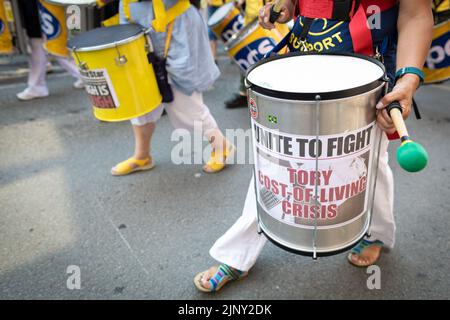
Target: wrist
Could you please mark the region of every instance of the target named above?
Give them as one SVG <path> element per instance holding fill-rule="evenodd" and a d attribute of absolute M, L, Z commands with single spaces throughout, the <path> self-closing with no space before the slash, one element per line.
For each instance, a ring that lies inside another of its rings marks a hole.
<path fill-rule="evenodd" d="M 414 67 L 402 67 L 396 72 L 395 77 L 396 82 L 405 77 L 408 79 L 414 79 L 418 80 L 418 86 L 423 83 L 424 79 L 424 74 L 422 70 L 418 68 Z"/>
<path fill-rule="evenodd" d="M 420 85 L 421 83 L 421 78 L 415 74 L 406 74 L 401 77 L 397 79 L 396 84 L 403 84 L 409 87 L 413 90 L 415 91 Z"/>

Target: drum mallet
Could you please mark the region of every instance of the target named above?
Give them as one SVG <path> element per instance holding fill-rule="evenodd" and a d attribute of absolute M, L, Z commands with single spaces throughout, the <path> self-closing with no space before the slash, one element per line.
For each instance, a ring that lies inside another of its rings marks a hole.
<path fill-rule="evenodd" d="M 273 6 L 271 7 L 269 21 L 273 24 L 279 17 L 281 13 L 281 8 L 284 3 L 285 0 L 277 0 Z"/>
<path fill-rule="evenodd" d="M 428 160 L 428 156 L 427 152 L 422 145 L 411 140 L 408 133 L 402 114 L 402 108 L 399 103 L 399 102 L 395 101 L 387 107 L 387 111 L 394 123 L 396 129 L 400 137 L 401 141 L 401 145 L 397 149 L 397 160 L 400 166 L 405 170 L 409 172 L 416 172 L 420 171 L 426 167 Z"/>

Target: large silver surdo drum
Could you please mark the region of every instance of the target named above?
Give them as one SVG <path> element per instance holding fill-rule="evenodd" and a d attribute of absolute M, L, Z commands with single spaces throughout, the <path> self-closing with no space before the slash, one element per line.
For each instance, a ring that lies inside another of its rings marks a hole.
<path fill-rule="evenodd" d="M 381 133 L 376 124 L 376 103 L 384 93 L 386 85 L 385 67 L 377 60 L 357 55 L 292 53 L 263 60 L 251 67 L 247 73 L 246 80 L 253 141 L 255 186 L 260 230 L 271 240 L 288 251 L 315 256 L 336 254 L 353 246 L 366 234 L 370 224 L 374 195 Z"/>

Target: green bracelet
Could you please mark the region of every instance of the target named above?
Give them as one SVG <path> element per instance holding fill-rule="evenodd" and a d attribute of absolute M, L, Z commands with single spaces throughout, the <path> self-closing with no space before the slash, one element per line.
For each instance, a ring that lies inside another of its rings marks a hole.
<path fill-rule="evenodd" d="M 413 74 L 417 75 L 420 79 L 420 83 L 421 85 L 424 81 L 424 78 L 425 76 L 422 70 L 418 68 L 414 67 L 405 67 L 398 70 L 395 75 L 395 79 L 396 81 L 404 75 L 407 74 Z"/>

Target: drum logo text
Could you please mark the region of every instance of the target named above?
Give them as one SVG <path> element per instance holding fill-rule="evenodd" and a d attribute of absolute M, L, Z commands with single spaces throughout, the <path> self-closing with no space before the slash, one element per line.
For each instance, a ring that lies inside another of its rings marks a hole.
<path fill-rule="evenodd" d="M 41 28 L 47 39 L 47 40 L 51 40 L 57 38 L 59 35 L 61 31 L 61 27 L 59 22 L 54 15 L 50 12 L 40 3 L 39 2 L 40 20 Z"/>
<path fill-rule="evenodd" d="M 368 202 L 367 188 L 370 184 L 369 177 L 373 155 L 372 151 L 374 123 L 358 129 L 330 135 L 315 136 L 292 134 L 273 129 L 266 128 L 252 120 L 252 128 L 256 150 L 255 169 L 256 185 L 259 203 L 269 215 L 283 223 L 298 227 L 310 226 L 316 221 L 319 226 L 326 226 L 344 224 L 364 213 L 367 208 Z"/>
<path fill-rule="evenodd" d="M 85 86 L 86 91 L 94 107 L 99 108 L 106 109 L 117 108 L 119 105 L 115 92 L 106 69 L 97 69 L 95 70 L 80 70 Z"/>
<path fill-rule="evenodd" d="M 242 69 L 246 70 L 252 65 L 260 60 L 269 52 L 274 48 L 276 44 L 273 39 L 269 38 L 263 38 L 255 41 L 243 47 L 235 56 L 236 61 Z"/>
<path fill-rule="evenodd" d="M 258 109 L 255 100 L 253 98 L 249 98 L 249 108 L 250 114 L 253 119 L 257 119 L 258 115 Z"/>
<path fill-rule="evenodd" d="M 242 29 L 244 21 L 242 15 L 236 15 L 226 26 L 223 30 L 222 35 L 221 35 L 224 42 L 227 42 L 231 37 Z"/>

